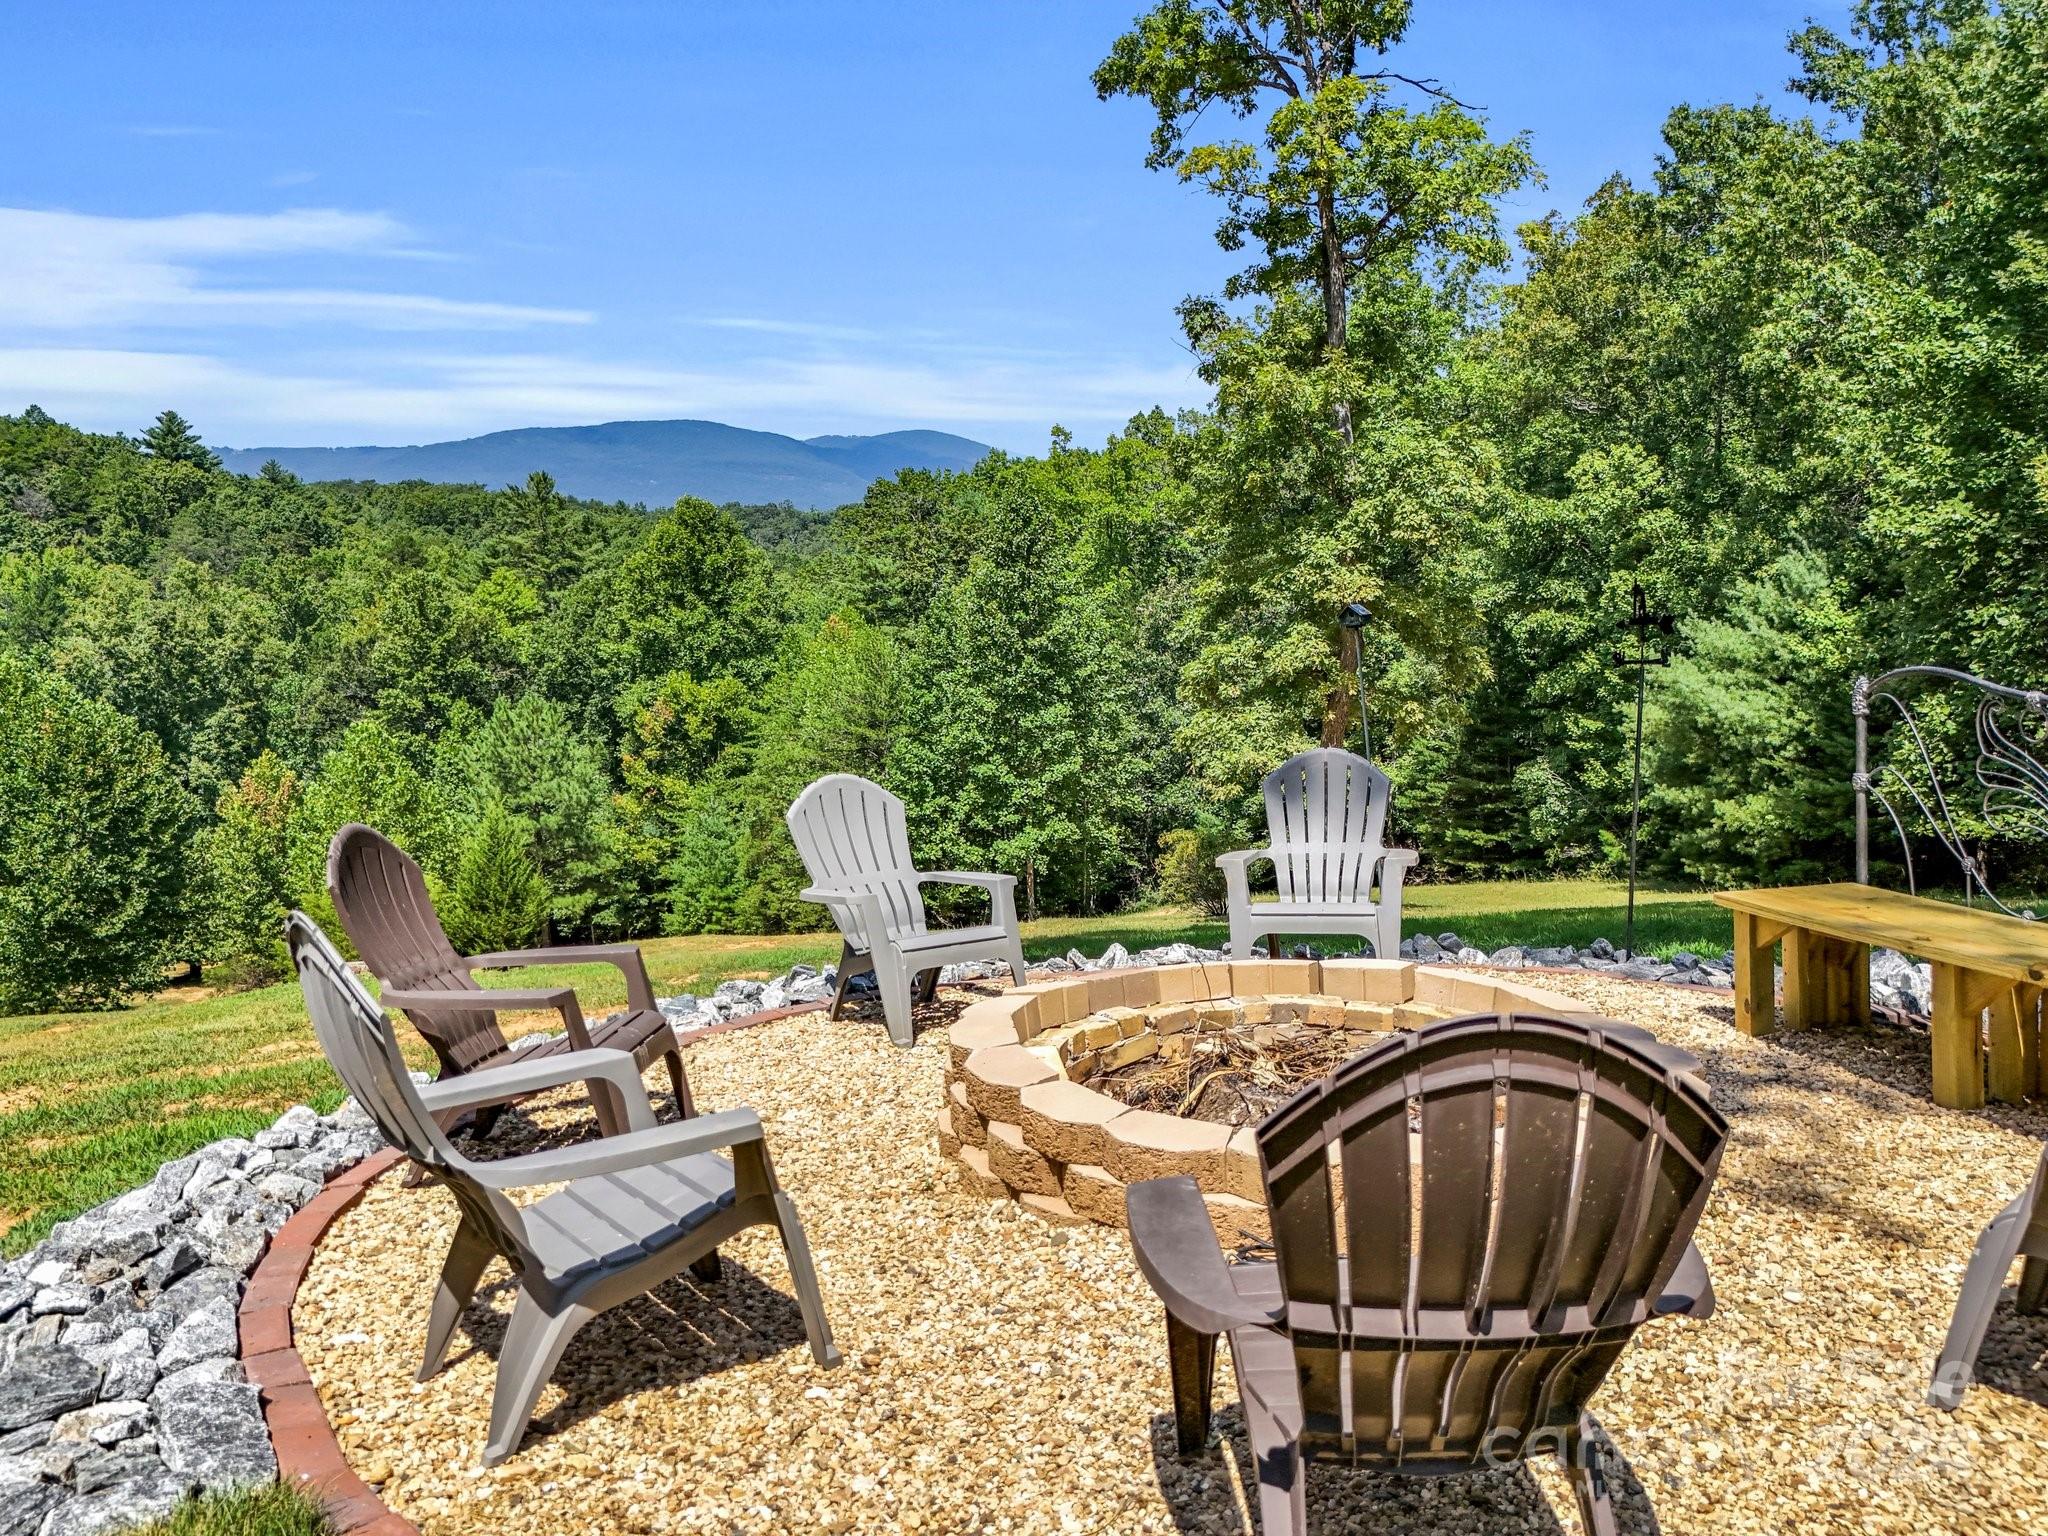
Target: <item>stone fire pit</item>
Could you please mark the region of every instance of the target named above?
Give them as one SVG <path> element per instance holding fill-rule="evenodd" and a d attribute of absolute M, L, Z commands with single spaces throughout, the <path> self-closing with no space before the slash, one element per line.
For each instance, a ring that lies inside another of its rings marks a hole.
<path fill-rule="evenodd" d="M 937 1129 L 941 1152 L 960 1161 L 971 1185 L 1053 1222 L 1125 1225 L 1124 1187 L 1137 1180 L 1183 1174 L 1194 1179 L 1227 1246 L 1270 1238 L 1255 1141 L 1250 1125 L 1131 1107 L 1103 1087 L 1138 1063 L 1185 1059 L 1207 1035 L 1231 1032 L 1262 1042 L 1301 1042 L 1305 1032 L 1329 1032 L 1351 1055 L 1385 1033 L 1448 1017 L 1499 1010 L 1580 1013 L 1584 1005 L 1542 988 L 1401 961 L 1335 959 L 1230 961 L 1091 973 L 1028 985 L 968 1007 L 951 1031 L 951 1063 Z"/>

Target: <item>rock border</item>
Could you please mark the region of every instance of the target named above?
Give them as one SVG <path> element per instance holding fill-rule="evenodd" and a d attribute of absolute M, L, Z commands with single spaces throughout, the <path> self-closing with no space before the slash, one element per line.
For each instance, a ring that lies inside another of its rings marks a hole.
<path fill-rule="evenodd" d="M 1225 1245 L 1271 1240 L 1254 1131 L 1132 1108 L 1084 1081 L 1095 1063 L 1116 1064 L 1158 1051 L 1164 1036 L 1203 1027 L 1202 1004 L 1227 1003 L 1238 1013 L 1249 999 L 1289 999 L 1310 1016 L 1376 1030 L 1407 1027 L 1430 1017 L 1526 1010 L 1578 1016 L 1586 1011 L 1576 1000 L 1536 986 L 1407 961 L 1347 958 L 1200 961 L 1153 967 L 1098 970 L 1032 983 L 969 1006 L 951 1028 L 949 1063 L 937 1128 L 940 1152 L 960 1165 L 967 1188 L 992 1198 L 1008 1198 L 1050 1223 L 1125 1226 L 1124 1189 L 1131 1181 L 1179 1175 L 1193 1177 Z"/>
<path fill-rule="evenodd" d="M 239 1358 L 248 1383 L 256 1388 L 281 1480 L 299 1485 L 322 1503 L 337 1536 L 422 1536 L 415 1525 L 385 1505 L 376 1489 L 360 1480 L 348 1463 L 314 1384 L 294 1343 L 291 1311 L 317 1246 L 335 1220 L 358 1201 L 374 1181 L 406 1161 L 399 1149 L 385 1147 L 331 1178 L 319 1193 L 279 1229 L 251 1274 L 238 1311 Z M 801 1002 L 677 1030 L 679 1044 L 820 1010 L 817 1002 Z"/>

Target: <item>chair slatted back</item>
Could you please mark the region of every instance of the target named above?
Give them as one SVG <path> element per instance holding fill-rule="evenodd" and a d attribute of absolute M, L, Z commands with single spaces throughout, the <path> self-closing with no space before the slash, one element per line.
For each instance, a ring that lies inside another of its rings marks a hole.
<path fill-rule="evenodd" d="M 850 774 L 834 774 L 815 781 L 795 799 L 785 818 L 812 884 L 822 890 L 870 893 L 880 897 L 886 926 L 894 934 L 926 932 L 926 913 L 910 851 L 905 810 L 901 799 L 872 781 Z M 883 935 L 869 935 L 853 909 L 830 908 L 843 935 L 856 950 L 868 952 Z"/>
<path fill-rule="evenodd" d="M 519 1210 L 501 1194 L 483 1187 L 465 1173 L 463 1161 L 420 1099 L 386 1016 L 316 923 L 296 910 L 287 921 L 287 943 L 313 1027 L 324 1054 L 357 1103 L 369 1114 L 385 1137 L 451 1190 L 463 1210 L 516 1270 L 523 1272 L 533 1257 Z"/>
<path fill-rule="evenodd" d="M 1696 1082 L 1588 1023 L 1522 1015 L 1482 1015 L 1432 1024 L 1368 1051 L 1279 1107 L 1257 1130 L 1291 1338 L 1307 1411 L 1304 1444 L 1314 1453 L 1417 1466 L 1465 1467 L 1576 1423 L 1585 1403 L 1684 1258 L 1718 1164 L 1727 1127 Z"/>
<path fill-rule="evenodd" d="M 444 932 L 418 864 L 376 829 L 350 822 L 336 833 L 330 845 L 327 872 L 328 891 L 350 940 L 378 978 L 388 987 L 482 992 Z M 436 1051 L 445 1072 L 458 1073 L 473 1069 L 507 1052 L 507 1043 L 492 1011 L 407 1015 Z"/>
<path fill-rule="evenodd" d="M 1280 901 L 1291 904 L 1357 904 L 1368 900 L 1379 856 L 1385 852 L 1383 835 L 1390 789 L 1386 774 L 1362 758 L 1340 749 L 1322 748 L 1295 755 L 1261 780 Z"/>

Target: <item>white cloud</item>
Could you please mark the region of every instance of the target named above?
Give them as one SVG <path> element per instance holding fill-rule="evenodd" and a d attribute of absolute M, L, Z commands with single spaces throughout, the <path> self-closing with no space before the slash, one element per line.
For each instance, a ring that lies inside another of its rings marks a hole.
<path fill-rule="evenodd" d="M 337 320 L 384 329 L 498 329 L 536 324 L 582 324 L 593 318 L 588 311 L 462 300 L 372 289 L 249 283 L 217 269 L 267 260 L 329 256 L 390 257 L 425 255 L 405 226 L 387 214 L 304 208 L 272 214 L 190 214 L 151 218 L 118 218 L 42 210 L 0 207 L 0 328 L 48 333 L 125 327 L 214 325 L 229 322 L 275 325 Z"/>
<path fill-rule="evenodd" d="M 1203 394 L 1189 370 L 1077 358 L 865 361 L 851 358 L 748 359 L 695 366 L 625 363 L 541 353 L 369 355 L 325 359 L 320 368 L 273 371 L 210 355 L 108 348 L 0 347 L 0 410 L 16 411 L 32 401 L 65 418 L 100 429 L 136 428 L 169 403 L 196 421 L 210 442 L 233 445 L 425 442 L 518 426 L 580 424 L 607 420 L 703 417 L 801 435 L 838 430 L 882 430 L 912 424 L 945 427 L 1020 447 L 1036 447 L 1055 419 L 1086 435 L 1119 428 L 1138 409 L 1192 403 Z"/>

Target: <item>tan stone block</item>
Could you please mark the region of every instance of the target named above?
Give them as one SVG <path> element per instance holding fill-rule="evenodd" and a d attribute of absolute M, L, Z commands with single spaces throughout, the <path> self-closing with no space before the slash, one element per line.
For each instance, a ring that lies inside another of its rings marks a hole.
<path fill-rule="evenodd" d="M 1037 999 L 1035 1025 L 1040 1032 L 1071 1022 L 1073 1017 L 1069 1007 L 1068 992 L 1064 984 L 1056 981 L 1035 982 L 1023 987 L 1013 987 L 1006 996 L 1031 996 Z"/>
<path fill-rule="evenodd" d="M 1017 1121 L 1019 1109 L 1018 1093 L 1024 1086 L 1057 1079 L 1059 1072 L 1021 1045 L 1009 1045 L 972 1052 L 961 1068 L 969 1102 L 985 1119 Z"/>
<path fill-rule="evenodd" d="M 1229 962 L 1223 961 L 1204 961 L 1198 963 L 1201 975 L 1195 994 L 1195 1001 L 1233 996 L 1233 985 Z"/>
<path fill-rule="evenodd" d="M 1159 1037 L 1151 1034 L 1141 1034 L 1122 1041 L 1115 1046 L 1107 1048 L 1100 1055 L 1097 1071 L 1108 1072 L 1157 1055 L 1159 1050 Z"/>
<path fill-rule="evenodd" d="M 1233 1029 L 1245 1020 L 1241 1007 L 1234 1004 L 1212 1003 L 1198 1010 L 1196 1018 L 1196 1026 L 1199 1031 L 1210 1032 Z"/>
<path fill-rule="evenodd" d="M 1075 1212 L 1063 1197 L 1042 1195 L 1025 1190 L 1018 1197 L 1020 1206 L 1052 1225 L 1069 1227 L 1094 1225 L 1087 1218 Z"/>
<path fill-rule="evenodd" d="M 1152 1178 L 1187 1174 L 1200 1183 L 1213 1184 L 1218 1176 L 1223 1151 L 1229 1139 L 1230 1127 L 1143 1110 L 1132 1110 L 1109 1123 L 1104 1132 L 1108 1140 L 1108 1156 L 1103 1167 L 1126 1183 Z"/>
<path fill-rule="evenodd" d="M 1408 961 L 1355 958 L 1341 958 L 1321 961 L 1322 991 L 1331 996 L 1351 1001 L 1363 1001 L 1392 1005 L 1409 1001 L 1413 995 L 1416 966 Z"/>
<path fill-rule="evenodd" d="M 1126 1005 L 1117 1005 L 1104 1010 L 1099 1016 L 1103 1022 L 1115 1024 L 1120 1038 L 1129 1038 L 1142 1032 L 1146 1026 L 1146 1014 L 1140 1010 Z"/>
<path fill-rule="evenodd" d="M 973 1108 L 968 1098 L 964 1081 L 957 1079 L 949 1085 L 947 1111 L 950 1116 L 954 1130 L 964 1144 L 979 1146 L 984 1144 L 986 1137 L 986 1122 L 979 1112 Z"/>
<path fill-rule="evenodd" d="M 1008 991 L 999 997 L 985 997 L 961 1010 L 961 1017 L 954 1021 L 954 1029 L 967 1024 L 996 1024 L 1010 1031 L 1010 1041 L 1026 1040 L 1038 1032 L 1038 999 L 1034 997 L 1018 997 L 1014 991 Z"/>
<path fill-rule="evenodd" d="M 1197 1022 L 1199 1010 L 1195 1003 L 1180 1003 L 1159 1008 L 1150 1015 L 1153 1031 L 1163 1036 L 1175 1034 L 1193 1027 Z"/>
<path fill-rule="evenodd" d="M 1124 1184 L 1102 1167 L 1079 1163 L 1067 1165 L 1062 1177 L 1062 1194 L 1071 1209 L 1088 1220 L 1104 1225 L 1123 1227 L 1127 1225 Z"/>
<path fill-rule="evenodd" d="M 1229 962 L 1231 982 L 1231 994 L 1242 999 L 1266 995 L 1274 990 L 1270 979 L 1272 962 L 1268 960 L 1234 959 Z"/>
<path fill-rule="evenodd" d="M 1346 1014 L 1346 1005 L 1341 1001 L 1333 998 L 1323 997 L 1311 1001 L 1304 1020 L 1313 1027 L 1328 1029 L 1342 1027 Z"/>
<path fill-rule="evenodd" d="M 1227 1194 L 1204 1195 L 1204 1202 L 1216 1231 L 1219 1242 L 1228 1254 L 1237 1249 L 1271 1242 L 1271 1219 L 1269 1210 L 1263 1201 L 1254 1202 Z"/>
<path fill-rule="evenodd" d="M 1227 1194 L 1249 1201 L 1265 1201 L 1265 1191 L 1255 1131 L 1251 1126 L 1241 1126 L 1232 1131 L 1223 1155 L 1214 1193 Z"/>
<path fill-rule="evenodd" d="M 1123 1038 L 1123 1032 L 1115 1020 L 1092 1014 L 1087 1021 L 1074 1027 L 1072 1038 L 1076 1050 L 1096 1050 L 1115 1044 Z"/>
<path fill-rule="evenodd" d="M 1048 1159 L 1027 1145 L 1019 1124 L 991 1120 L 988 1124 L 987 1155 L 991 1171 L 1013 1190 L 1055 1195 L 1059 1193 L 1058 1173 Z"/>
<path fill-rule="evenodd" d="M 1161 1001 L 1158 967 L 1135 967 L 1118 972 L 1123 981 L 1125 1002 L 1127 1006 L 1146 1010 Z"/>
<path fill-rule="evenodd" d="M 1558 1016 L 1585 1011 L 1585 1003 L 1558 992 L 1517 981 L 1495 981 L 1494 986 L 1497 1005 L 1502 1011 Z"/>
<path fill-rule="evenodd" d="M 1321 990 L 1318 962 L 1304 959 L 1279 959 L 1266 962 L 1268 967 L 1268 980 L 1266 991 L 1276 994 L 1313 995 Z"/>
<path fill-rule="evenodd" d="M 1019 1043 L 1014 1024 L 1009 1017 L 998 1018 L 986 1016 L 973 1018 L 975 1008 L 971 1007 L 949 1028 L 949 1055 L 952 1068 L 957 1071 L 972 1051 Z"/>
<path fill-rule="evenodd" d="M 1238 1017 L 1243 1024 L 1254 1026 L 1269 1025 L 1275 1018 L 1273 1000 L 1264 996 L 1245 997 L 1239 1004 Z"/>
<path fill-rule="evenodd" d="M 1430 1007 L 1407 1004 L 1391 1009 L 1392 1027 L 1396 1029 L 1414 1030 L 1439 1020 L 1446 1016 L 1441 1010 Z"/>
<path fill-rule="evenodd" d="M 1066 1076 L 1067 1064 L 1060 1050 L 1055 1046 L 1046 1046 L 1033 1043 L 1022 1047 L 1047 1065 L 1054 1076 Z"/>
<path fill-rule="evenodd" d="M 1109 1152 L 1104 1127 L 1129 1111 L 1126 1106 L 1107 1095 L 1070 1081 L 1031 1085 L 1020 1092 L 1020 1125 L 1025 1143 L 1050 1160 L 1062 1163 L 1090 1163 L 1100 1165 Z"/>
<path fill-rule="evenodd" d="M 1200 992 L 1203 979 L 1200 964 L 1178 964 L 1159 967 L 1156 972 L 1159 1003 L 1170 1004 L 1192 1001 L 1198 995 L 1207 996 L 1206 992 Z"/>
<path fill-rule="evenodd" d="M 1098 1049 L 1083 1052 L 1073 1057 L 1069 1062 L 1063 1075 L 1068 1080 L 1078 1083 L 1084 1082 L 1100 1070 L 1102 1051 Z"/>
<path fill-rule="evenodd" d="M 963 1145 L 956 1156 L 956 1165 L 961 1172 L 963 1185 L 969 1193 L 994 1198 L 1008 1198 L 1010 1194 L 1008 1186 L 992 1172 L 987 1154 L 982 1148 Z"/>
<path fill-rule="evenodd" d="M 1360 1002 L 1347 1002 L 1343 1008 L 1343 1027 L 1351 1031 L 1364 1031 L 1383 1032 L 1394 1028 L 1393 1009 L 1384 1005 Z"/>
<path fill-rule="evenodd" d="M 949 1108 L 942 1108 L 938 1116 L 937 1133 L 938 1147 L 942 1157 L 955 1157 L 963 1144 L 954 1128 L 953 1119 Z"/>
<path fill-rule="evenodd" d="M 1495 984 L 1489 979 L 1460 975 L 1443 968 L 1426 966 L 1417 969 L 1413 1002 L 1441 1009 L 1451 1014 L 1489 1013 L 1497 1011 Z"/>
<path fill-rule="evenodd" d="M 1191 1054 L 1195 1037 L 1185 1033 L 1176 1033 L 1159 1037 L 1161 1059 L 1174 1062 L 1185 1061 Z"/>

